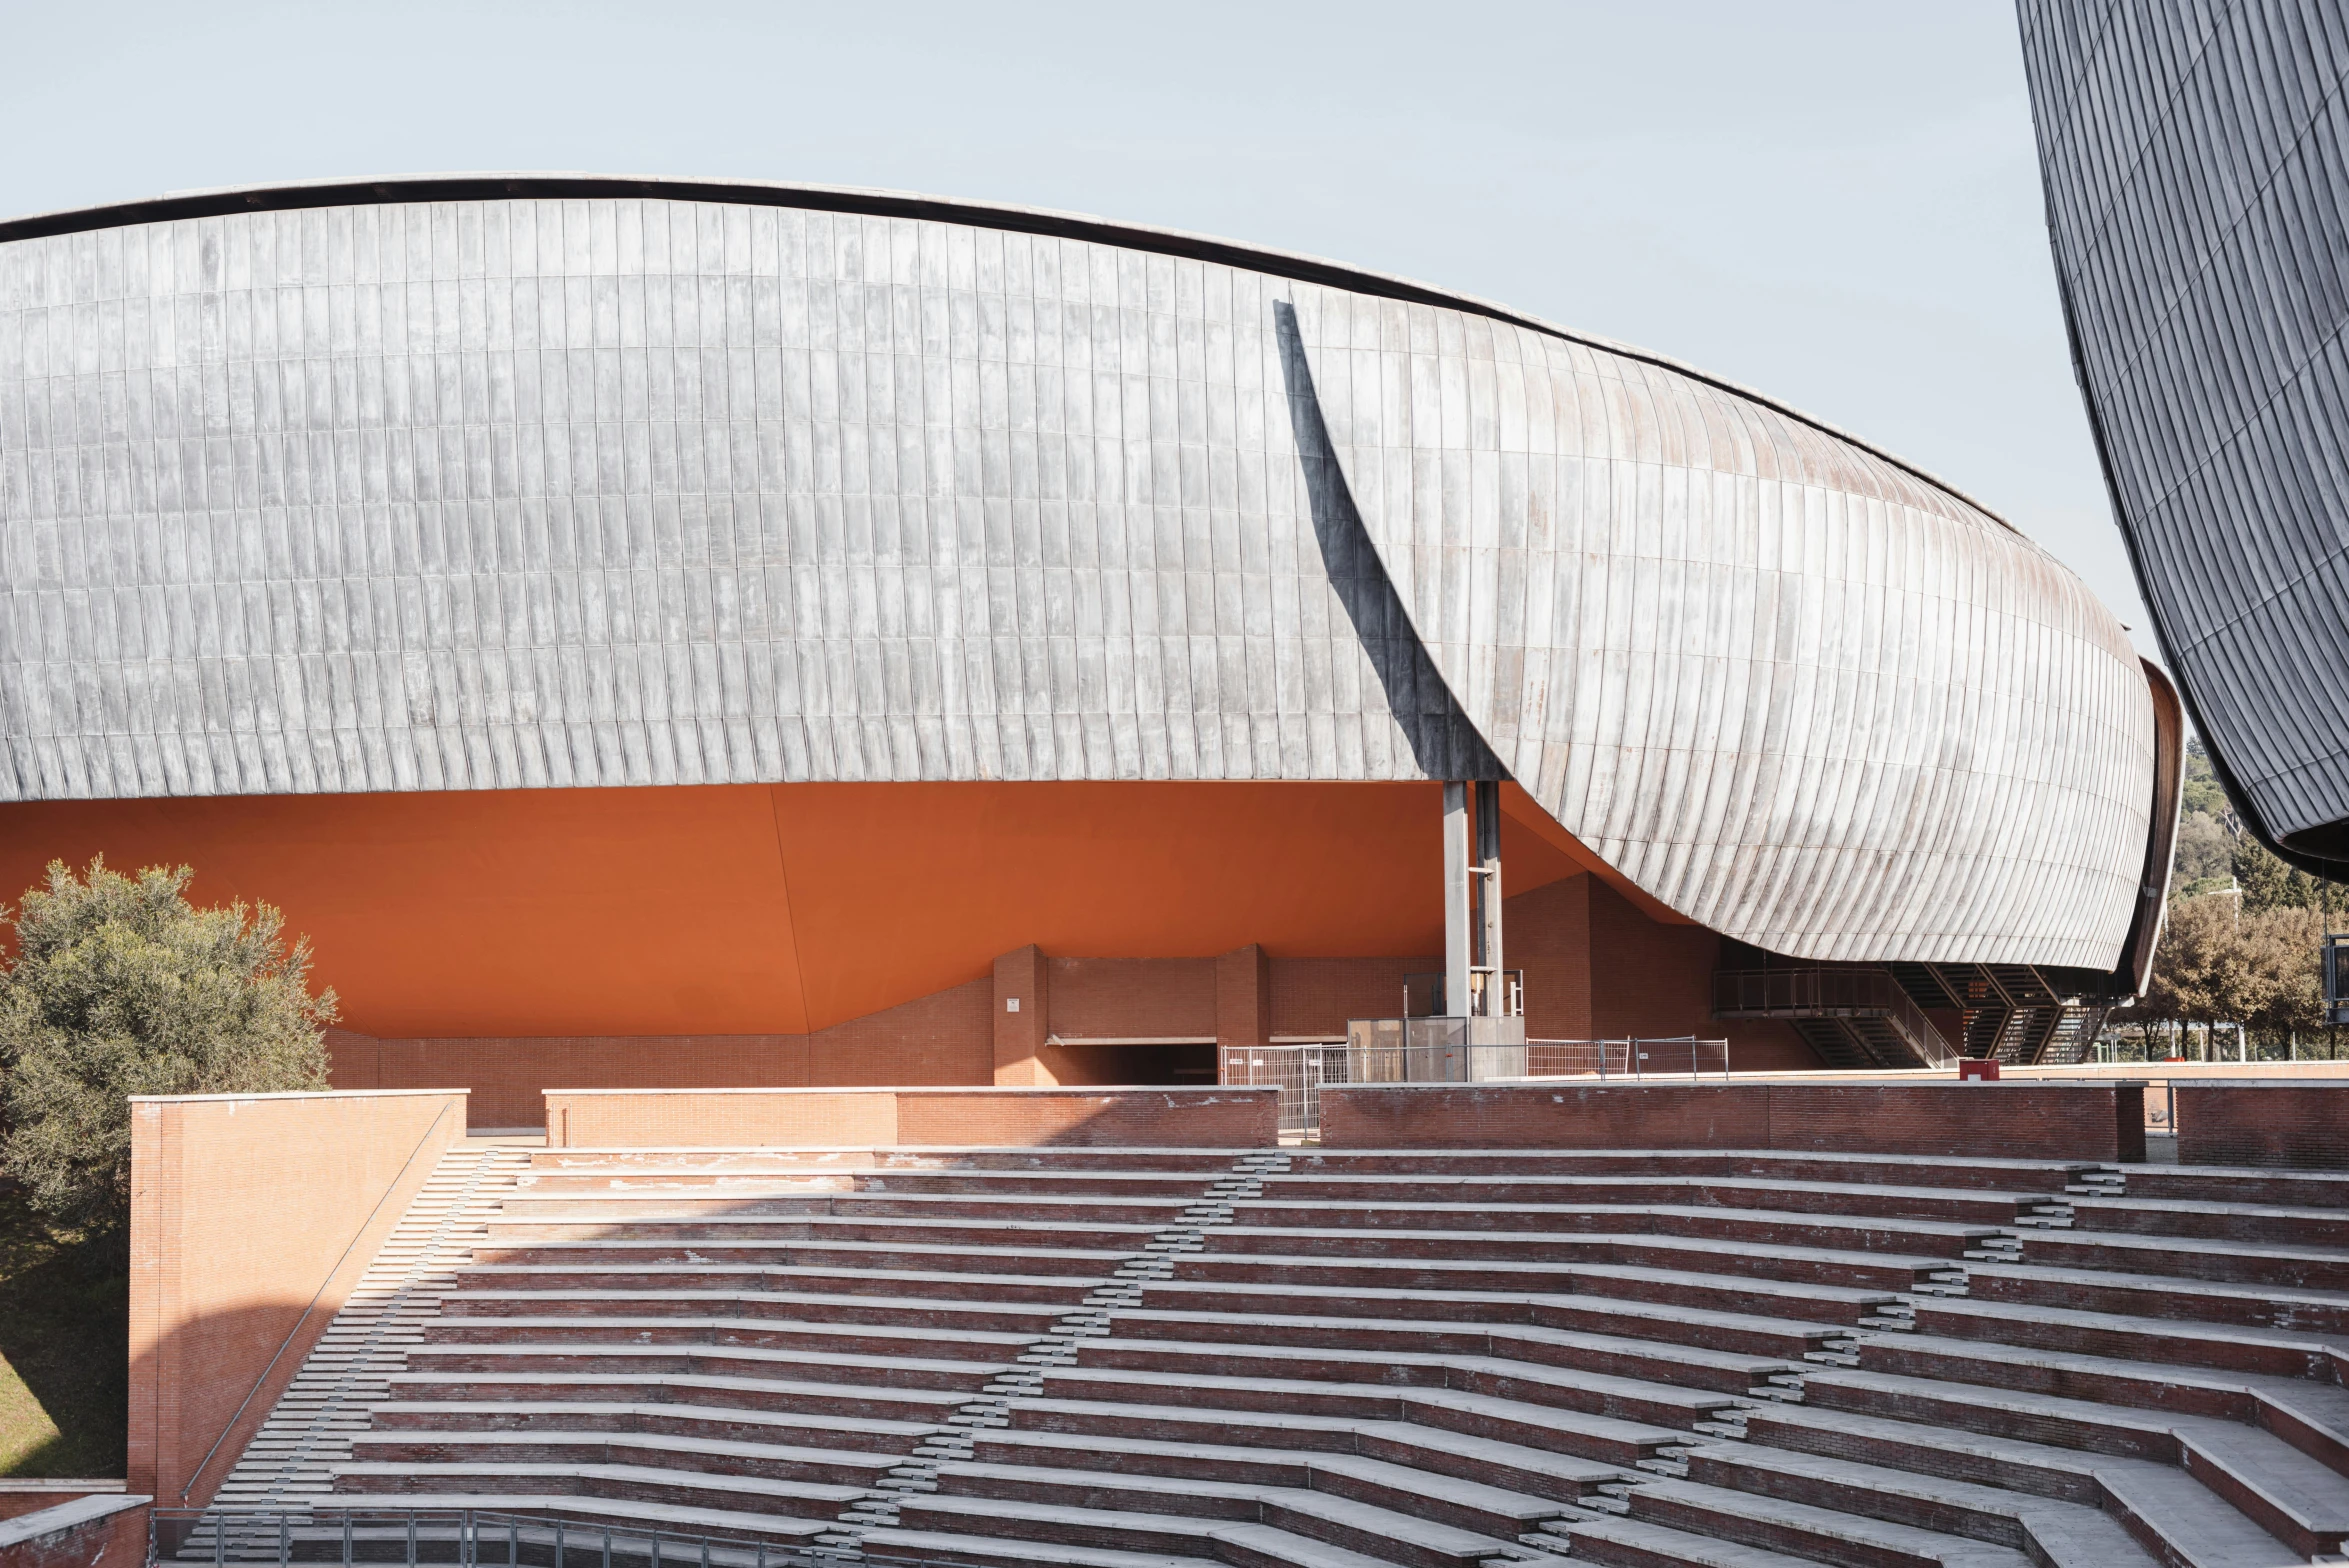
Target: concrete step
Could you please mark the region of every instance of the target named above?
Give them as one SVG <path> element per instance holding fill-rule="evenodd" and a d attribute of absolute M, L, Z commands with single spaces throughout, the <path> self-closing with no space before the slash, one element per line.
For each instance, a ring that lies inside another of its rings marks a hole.
<path fill-rule="evenodd" d="M 2349 1291 L 2290 1290 L 2262 1281 L 2242 1283 L 2182 1278 L 2176 1275 L 2051 1267 L 2043 1264 L 2008 1265 L 1976 1264 L 1969 1269 L 1969 1296 L 1979 1301 L 2039 1305 L 2142 1317 L 2273 1328 L 2309 1335 L 2349 1337 Z"/>
<path fill-rule="evenodd" d="M 1040 1175 L 1130 1172 L 1145 1175 L 1189 1175 L 1207 1180 L 1222 1175 L 1239 1162 L 1275 1153 L 1264 1149 L 1231 1149 L 1050 1146 L 921 1148 L 839 1145 L 826 1147 L 776 1148 L 729 1146 L 542 1147 L 530 1150 L 532 1172 L 653 1173 L 682 1168 L 738 1172 L 785 1171 L 917 1174 L 926 1173 L 1032 1173 Z"/>
<path fill-rule="evenodd" d="M 1813 1561 L 1862 1568 L 2031 1568 L 2031 1558 L 2014 1548 L 1833 1510 L 1786 1498 L 1730 1490 L 1697 1482 L 1665 1478 L 1645 1482 L 1628 1490 L 1629 1519 L 1774 1551 Z"/>
<path fill-rule="evenodd" d="M 1110 1271 L 1134 1249 L 1124 1246 L 1090 1248 L 919 1244 L 848 1241 L 715 1242 L 690 1240 L 622 1239 L 486 1245 L 475 1249 L 476 1267 L 595 1262 L 649 1270 L 666 1265 L 712 1262 L 756 1264 L 767 1267 L 834 1267 L 865 1270 L 962 1272 L 980 1274 L 1096 1276 Z"/>
<path fill-rule="evenodd" d="M 864 1387 L 975 1391 L 1011 1365 L 1011 1357 L 995 1362 L 776 1348 L 744 1344 L 683 1345 L 578 1343 L 448 1343 L 414 1346 L 407 1355 L 410 1371 L 449 1380 L 458 1374 L 481 1374 L 493 1381 L 506 1374 L 712 1375 L 803 1382 L 849 1383 Z"/>
<path fill-rule="evenodd" d="M 610 1498 L 558 1490 L 536 1493 L 506 1490 L 484 1492 L 411 1490 L 399 1493 L 396 1504 L 380 1505 L 421 1512 L 448 1513 L 470 1510 L 534 1515 L 550 1523 L 560 1520 L 597 1528 L 647 1528 L 688 1535 L 761 1540 L 803 1549 L 838 1529 L 833 1521 L 771 1510 L 687 1505 L 648 1499 Z M 365 1506 L 366 1494 L 327 1492 L 290 1495 L 286 1506 L 334 1510 Z M 572 1543 L 584 1553 L 585 1543 Z"/>
<path fill-rule="evenodd" d="M 1510 1539 L 1536 1521 L 1557 1516 L 1560 1503 L 1573 1503 L 1628 1472 L 1569 1461 L 1543 1452 L 1476 1440 L 1439 1448 L 1420 1443 L 1404 1450 L 1411 1462 L 1396 1462 L 1359 1453 L 1312 1450 L 1271 1450 L 1227 1444 L 1121 1438 L 1004 1428 L 979 1433 L 974 1448 L 974 1462 L 1071 1471 L 1096 1470 L 1170 1478 L 1267 1485 L 1322 1491 Z M 1502 1476 L 1506 1485 L 1480 1478 Z"/>
<path fill-rule="evenodd" d="M 2113 1271 L 2135 1275 L 2173 1275 L 2185 1278 L 2262 1285 L 2285 1290 L 2349 1291 L 2349 1252 L 2170 1236 L 2137 1236 L 2123 1232 L 2071 1230 L 2025 1232 L 2022 1262 L 2060 1268 Z"/>
<path fill-rule="evenodd" d="M 1835 1466 L 1856 1462 L 2072 1503 L 2111 1514 L 2143 1549 L 2171 1568 L 2265 1568 L 2304 1560 L 2228 1501 L 2166 1462 L 2063 1448 L 2021 1438 L 1806 1405 L 1770 1409 L 1748 1420 L 1749 1446 L 1782 1448 L 1817 1456 Z"/>
<path fill-rule="evenodd" d="M 983 1360 L 999 1365 L 1014 1360 L 1034 1342 L 1036 1335 L 957 1329 L 949 1334 L 927 1327 L 826 1322 L 775 1318 L 562 1315 L 549 1317 L 496 1316 L 443 1318 L 427 1325 L 418 1344 L 435 1346 L 560 1345 L 578 1346 L 617 1343 L 656 1346 L 720 1345 L 745 1346 L 863 1358 L 888 1358 L 928 1351 L 932 1360 Z"/>
<path fill-rule="evenodd" d="M 891 1190 L 815 1190 L 738 1182 L 636 1184 L 600 1187 L 539 1183 L 514 1193 L 505 1206 L 505 1218 L 518 1221 L 595 1217 L 710 1216 L 824 1216 L 847 1219 L 1011 1217 L 1042 1221 L 1162 1224 L 1201 1203 L 1204 1186 L 1195 1178 L 1186 1178 L 1180 1192 L 1148 1195 L 1051 1192 L 903 1192 Z"/>
<path fill-rule="evenodd" d="M 2349 1172 L 2256 1170 L 2239 1167 L 2133 1165 L 2128 1168 L 2125 1191 L 2130 1198 L 2264 1205 L 2313 1209 L 2349 1209 Z"/>
<path fill-rule="evenodd" d="M 2268 1532 L 2305 1555 L 2338 1550 L 2349 1533 L 2349 1479 L 2271 1433 L 2232 1421 L 2171 1411 L 2137 1412 L 2073 1398 L 1944 1382 L 1916 1376 L 1836 1369 L 1816 1373 L 1805 1380 L 1807 1404 L 2001 1436 L 2023 1436 L 2037 1442 L 2171 1465 L 2197 1479 Z"/>
<path fill-rule="evenodd" d="M 1520 1256 L 1582 1264 L 1589 1268 L 1634 1268 L 1815 1286 L 1832 1291 L 1913 1291 L 1920 1285 L 1964 1277 L 1965 1264 L 1948 1258 L 1898 1258 L 1878 1253 L 1752 1243 L 1731 1246 L 1699 1237 L 1672 1237 L 1631 1232 L 1548 1232 L 1494 1239 L 1492 1249 L 1438 1253 L 1456 1258 L 1488 1257 L 1500 1262 Z M 1332 1256 L 1379 1256 L 1389 1246 L 1402 1247 L 1401 1238 L 1349 1230 L 1257 1230 L 1220 1225 L 1206 1233 L 1213 1250 L 1229 1251 L 1225 1238 L 1245 1234 L 1247 1250 L 1281 1251 L 1273 1237 L 1302 1234 L 1328 1238 L 1319 1247 Z M 1452 1232 L 1437 1232 L 1440 1242 L 1465 1249 L 1479 1242 Z"/>
<path fill-rule="evenodd" d="M 403 1502 L 406 1494 L 497 1496 L 503 1495 L 592 1497 L 608 1504 L 650 1503 L 747 1513 L 775 1513 L 830 1523 L 868 1491 L 865 1487 L 630 1464 L 403 1462 L 384 1464 L 348 1462 L 335 1468 L 335 1495 L 349 1499 L 404 1499 L 388 1506 L 418 1506 Z"/>
<path fill-rule="evenodd" d="M 1784 1319 L 1592 1296 L 1555 1296 L 1544 1289 L 1504 1291 L 1362 1284 L 1312 1284 L 1285 1279 L 1187 1279 L 1177 1277 L 1145 1285 L 1141 1300 L 1152 1310 L 1211 1310 L 1233 1314 L 1280 1314 L 1292 1304 L 1337 1317 L 1409 1317 L 1475 1324 L 1513 1324 L 1697 1347 L 1733 1357 L 1800 1358 L 1819 1347 L 1851 1338 L 1851 1330 Z M 1509 1277 L 1527 1283 L 1556 1276 L 1537 1271 Z"/>
<path fill-rule="evenodd" d="M 1399 1210 L 1379 1204 L 1304 1204 L 1243 1201 L 1234 1204 L 1235 1225 L 1218 1233 L 1218 1240 L 1252 1235 L 1335 1238 L 1349 1231 L 1376 1230 L 1376 1236 L 1352 1239 L 1402 1251 L 1448 1245 L 1460 1256 L 1549 1256 L 1543 1248 L 1594 1235 L 1659 1235 L 1717 1243 L 1764 1245 L 1957 1260 L 2002 1233 L 2002 1227 L 1927 1220 L 1661 1204 L 1550 1206 L 1417 1205 Z M 1273 1250 L 1290 1251 L 1315 1249 L 1273 1244 Z"/>
<path fill-rule="evenodd" d="M 1265 1180 L 1263 1204 L 1269 1208 L 1312 1208 L 1339 1204 L 1398 1210 L 1473 1211 L 1490 1205 L 1504 1212 L 1605 1205 L 1717 1206 L 1723 1209 L 1931 1220 L 2005 1227 L 2026 1215 L 2065 1204 L 2060 1188 L 2015 1192 L 1683 1174 L 1601 1175 L 1426 1175 L 1350 1176 L 1291 1174 Z M 1497 1223 L 1511 1227 L 1527 1222 L 1513 1214 Z"/>
<path fill-rule="evenodd" d="M 997 1215 L 978 1218 L 880 1218 L 861 1216 L 734 1214 L 681 1215 L 664 1210 L 656 1213 L 600 1216 L 501 1218 L 490 1222 L 484 1251 L 494 1258 L 549 1242 L 678 1242 L 727 1246 L 805 1244 L 966 1248 L 972 1247 L 1134 1252 L 1180 1219 L 1172 1214 L 1145 1224 L 1114 1224 L 1085 1220 L 1027 1222 Z"/>
<path fill-rule="evenodd" d="M 1338 1291 L 1492 1291 L 1510 1296 L 1583 1296 L 1637 1300 L 1661 1305 L 1682 1300 L 1707 1310 L 1789 1317 L 1806 1317 L 1848 1326 L 1899 1299 L 1892 1292 L 1823 1297 L 1822 1285 L 1800 1294 L 1754 1288 L 1777 1282 L 1740 1282 L 1729 1274 L 1712 1277 L 1599 1261 L 1539 1263 L 1388 1256 L 1373 1245 L 1361 1252 L 1285 1253 L 1278 1251 L 1223 1251 L 1220 1232 L 1210 1232 L 1210 1250 L 1174 1255 L 1174 1281 L 1189 1284 L 1279 1284 L 1283 1286 L 1327 1286 Z"/>
<path fill-rule="evenodd" d="M 1247 1412 L 1045 1398 L 1020 1401 L 1009 1410 L 1009 1424 L 992 1430 L 1011 1442 L 1091 1444 L 1106 1454 L 1127 1443 L 1246 1449 L 1264 1455 L 1268 1464 L 1293 1455 L 1327 1454 L 1379 1460 L 1439 1476 L 1566 1502 L 1583 1496 L 1596 1486 L 1622 1479 L 1622 1465 L 1582 1457 L 1575 1449 L 1591 1446 L 1578 1422 L 1520 1434 L 1521 1442 L 1449 1426 L 1311 1415 L 1292 1411 Z M 1661 1450 L 1662 1444 L 1633 1442 L 1615 1450 L 1647 1456 Z M 1613 1440 L 1613 1428 L 1600 1428 L 1598 1439 Z"/>
<path fill-rule="evenodd" d="M 396 1402 L 498 1403 L 583 1402 L 629 1404 L 662 1401 L 738 1410 L 847 1415 L 939 1424 L 971 1400 L 969 1391 L 834 1381 L 793 1381 L 771 1378 L 641 1371 L 632 1373 L 509 1372 L 492 1375 L 462 1371 L 395 1374 L 386 1380 L 389 1399 Z"/>
<path fill-rule="evenodd" d="M 1032 1338 L 1050 1331 L 1068 1309 L 1059 1302 L 1023 1303 L 812 1292 L 736 1290 L 637 1290 L 623 1289 L 518 1291 L 462 1290 L 445 1293 L 436 1327 L 471 1319 L 667 1317 L 810 1321 L 893 1326 L 944 1334 L 989 1333 Z"/>
<path fill-rule="evenodd" d="M 1863 1463 L 1844 1456 L 1827 1457 L 1743 1442 L 1707 1445 L 1688 1451 L 1688 1479 L 1728 1490 L 1798 1502 L 1866 1518 L 1914 1524 L 2016 1550 L 2047 1568 L 2154 1568 L 2154 1560 L 2102 1509 L 1979 1484 Z"/>
<path fill-rule="evenodd" d="M 864 1551 L 885 1561 L 916 1560 L 926 1563 L 967 1565 L 971 1568 L 1197 1568 L 1203 1559 L 1198 1555 L 1131 1551 L 935 1530 L 890 1529 L 869 1530 L 861 1537 Z"/>
<path fill-rule="evenodd" d="M 1227 1343 L 1132 1339 L 1120 1334 L 1081 1343 L 1073 1373 L 1141 1370 L 1184 1378 L 1207 1376 L 1288 1384 L 1309 1382 L 1457 1390 L 1682 1430 L 1745 1402 L 1724 1396 L 1592 1372 L 1475 1355 L 1263 1345 L 1239 1348 Z M 1046 1380 L 1060 1394 L 1058 1370 Z"/>
<path fill-rule="evenodd" d="M 2060 1192 L 2087 1173 L 2111 1168 L 2090 1162 L 1777 1151 L 1681 1148 L 1650 1150 L 1296 1150 L 1288 1174 L 1397 1174 L 1406 1176 L 1618 1174 L 1644 1177 L 1664 1172 L 1780 1180 L 1936 1188 L 1977 1188 Z"/>
<path fill-rule="evenodd" d="M 2288 1208 L 2261 1204 L 2149 1198 L 2133 1195 L 2123 1198 L 2079 1198 L 2074 1204 L 2074 1226 L 2081 1230 L 2233 1241 L 2288 1248 L 2349 1249 L 2349 1208 Z"/>
<path fill-rule="evenodd" d="M 1860 1345 L 1860 1366 L 1866 1370 L 2044 1394 L 2113 1408 L 2191 1414 L 2252 1425 L 2264 1424 L 2263 1404 L 2269 1394 L 2300 1392 L 2299 1380 L 2223 1370 L 2209 1370 L 2062 1350 L 1919 1333 L 1871 1338 Z"/>
<path fill-rule="evenodd" d="M 2024 1305 L 1992 1300 L 1927 1298 L 1916 1303 L 1915 1318 L 1919 1333 L 2152 1363 L 2254 1373 L 2338 1383 L 2339 1350 L 2322 1339 L 2250 1332 L 2238 1325 L 2206 1325 L 2033 1303 Z"/>
<path fill-rule="evenodd" d="M 751 1409 L 665 1400 L 634 1402 L 516 1399 L 387 1401 L 372 1406 L 369 1437 L 390 1440 L 404 1434 L 427 1433 L 508 1435 L 553 1432 L 568 1437 L 589 1434 L 667 1434 L 692 1440 L 872 1453 L 895 1461 L 936 1428 L 937 1422 L 814 1412 Z M 929 1406 L 942 1416 L 954 1407 Z"/>
<path fill-rule="evenodd" d="M 476 1264 L 459 1272 L 460 1288 L 485 1292 L 576 1287 L 590 1289 L 618 1285 L 648 1289 L 693 1289 L 719 1287 L 787 1293 L 809 1289 L 818 1293 L 1078 1305 L 1104 1275 L 1003 1273 L 871 1267 L 819 1267 L 707 1262 L 619 1263 L 584 1260 L 557 1264 Z"/>
<path fill-rule="evenodd" d="M 1495 1519 L 1506 1532 L 1498 1535 L 1387 1508 L 1355 1497 L 1269 1482 L 1163 1476 L 1147 1473 L 976 1462 L 943 1464 L 938 1468 L 939 1498 L 987 1498 L 1020 1504 L 1259 1523 L 1394 1563 L 1444 1568 L 1497 1555 L 1519 1534 L 1559 1515 L 1559 1506 L 1528 1498 Z"/>
<path fill-rule="evenodd" d="M 390 1428 L 361 1433 L 352 1439 L 351 1462 L 386 1469 L 403 1467 L 548 1466 L 584 1472 L 599 1467 L 674 1469 L 868 1490 L 903 1463 L 901 1455 L 864 1449 L 833 1449 L 647 1431 L 567 1430 L 549 1421 L 526 1430 L 462 1431 Z"/>
<path fill-rule="evenodd" d="M 1138 1549 L 1214 1559 L 1243 1568 L 1367 1568 L 1405 1564 L 1410 1568 L 1475 1568 L 1497 1552 L 1489 1548 L 1441 1556 L 1416 1551 L 1408 1558 L 1375 1556 L 1262 1523 L 1026 1503 L 993 1498 L 932 1495 L 907 1498 L 901 1510 L 899 1528 L 941 1535 L 1001 1535 L 1025 1543 L 1054 1543 L 1095 1548 Z"/>
<path fill-rule="evenodd" d="M 1562 1540 L 1574 1561 L 1613 1565 L 1617 1568 L 1812 1568 L 1816 1561 L 1623 1517 L 1593 1515 L 1552 1525 L 1544 1536 Z"/>
<path fill-rule="evenodd" d="M 1327 1347 L 1354 1350 L 1449 1352 L 1494 1356 L 1741 1395 L 1773 1376 L 1795 1370 L 1800 1355 L 1790 1359 L 1655 1342 L 1650 1339 L 1512 1323 L 1495 1311 L 1484 1323 L 1449 1320 L 1144 1309 L 1117 1311 L 1112 1320 L 1118 1333 L 1139 1337 L 1264 1346 Z M 1289 1296 L 1266 1294 L 1268 1304 L 1305 1305 Z M 1143 1300 L 1164 1299 L 1170 1292 L 1154 1286 Z M 1519 1306 L 1528 1313 L 1546 1298 L 1526 1298 Z M 1414 1304 L 1407 1297 L 1394 1303 L 1398 1311 Z"/>
<path fill-rule="evenodd" d="M 1391 1421 L 1443 1427 L 1526 1446 L 1551 1449 L 1610 1464 L 1633 1465 L 1688 1437 L 1678 1429 L 1583 1410 L 1461 1390 L 1116 1369 L 1078 1368 L 1052 1368 L 1045 1375 L 1041 1400 L 1021 1402 L 1012 1415 L 1023 1426 L 1069 1428 L 1046 1418 L 1046 1408 L 1077 1404 L 1116 1407 L 1170 1407 L 1220 1411 L 1232 1416 L 1312 1416 L 1348 1422 Z M 1144 1437 L 1156 1435 L 1133 1420 L 1112 1427 L 1120 1435 Z"/>
<path fill-rule="evenodd" d="M 1207 1232 L 1208 1249 L 1176 1255 L 1173 1278 L 1182 1281 L 1292 1284 L 1354 1290 L 1471 1290 L 1517 1294 L 1551 1294 L 1570 1287 L 1576 1268 L 1647 1268 L 1659 1272 L 1757 1273 L 1737 1266 L 1742 1259 L 1728 1252 L 1657 1251 L 1616 1238 L 1594 1237 L 1584 1247 L 1558 1246 L 1556 1259 L 1522 1260 L 1399 1255 L 1347 1242 L 1314 1253 L 1224 1248 L 1224 1230 Z M 1963 1275 L 1954 1266 L 1935 1260 L 1912 1260 L 1898 1268 L 1899 1283 L 1829 1279 L 1814 1282 L 1899 1292 Z"/>

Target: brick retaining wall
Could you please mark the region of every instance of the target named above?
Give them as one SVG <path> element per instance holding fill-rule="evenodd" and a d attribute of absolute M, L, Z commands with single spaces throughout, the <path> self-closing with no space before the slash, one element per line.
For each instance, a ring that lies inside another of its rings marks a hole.
<path fill-rule="evenodd" d="M 69 1497 L 39 1510 L 11 1517 L 0 1528 L 0 1568 L 95 1568 L 103 1562 L 110 1568 L 129 1568 L 146 1560 L 150 1500 L 146 1497 L 116 1492 Z"/>
<path fill-rule="evenodd" d="M 1810 1081 L 1659 1084 L 1359 1085 L 1322 1089 L 1322 1144 L 1335 1148 L 1705 1148 L 2139 1161 L 2144 1158 L 2142 1087 L 2136 1084 L 2020 1082 L 1962 1084 L 1950 1081 L 1837 1083 Z"/>
<path fill-rule="evenodd" d="M 785 1090 L 547 1090 L 544 1105 L 550 1147 L 766 1146 L 771 1147 L 1009 1146 L 1064 1145 L 1245 1148 L 1272 1146 L 1277 1138 L 1277 1088 L 1006 1088 L 1002 1087 Z"/>
<path fill-rule="evenodd" d="M 2182 1079 L 2173 1083 L 2179 1164 L 2230 1165 L 2296 1169 L 2349 1170 L 2349 1081 L 2190 1082 Z"/>
<path fill-rule="evenodd" d="M 451 1142 L 466 1134 L 464 1091 L 420 1091 L 132 1098 L 128 1463 L 129 1488 L 171 1506 L 206 1502 Z"/>

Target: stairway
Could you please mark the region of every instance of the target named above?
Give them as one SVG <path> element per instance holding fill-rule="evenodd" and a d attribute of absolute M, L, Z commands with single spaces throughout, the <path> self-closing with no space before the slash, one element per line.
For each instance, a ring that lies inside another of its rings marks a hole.
<path fill-rule="evenodd" d="M 370 1406 L 386 1396 L 388 1378 L 402 1369 L 408 1349 L 421 1341 L 425 1323 L 439 1313 L 442 1298 L 488 1233 L 486 1227 L 529 1167 L 529 1140 L 469 1138 L 446 1151 L 213 1499 L 222 1508 L 274 1508 L 330 1485 L 334 1467 L 349 1459 L 351 1438 L 368 1427 Z"/>
<path fill-rule="evenodd" d="M 2338 1548 L 2349 1531 L 2349 1178 L 2044 1162 L 1685 1151 L 653 1150 L 536 1150 L 392 1373 L 348 1398 L 270 1496 L 316 1508 L 495 1509 L 876 1559 L 972 1565 L 1487 1568 L 1568 1561 L 1719 1568 L 1937 1563 L 1945 1568 L 2270 1568 Z"/>

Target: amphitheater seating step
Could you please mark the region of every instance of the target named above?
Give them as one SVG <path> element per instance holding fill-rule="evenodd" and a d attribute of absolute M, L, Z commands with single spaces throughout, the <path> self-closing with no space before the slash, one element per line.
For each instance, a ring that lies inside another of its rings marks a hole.
<path fill-rule="evenodd" d="M 2220 1171 L 2162 1183 L 2087 1162 L 1910 1159 L 1738 1151 L 592 1150 L 536 1150 L 416 1329 L 323 1482 L 345 1504 L 513 1509 L 1000 1568 L 1169 1568 L 1184 1563 L 1410 1568 L 1561 1562 L 1862 1568 L 2264 1568 L 2338 1548 L 2349 1533 L 2349 1333 L 2349 1188 Z"/>

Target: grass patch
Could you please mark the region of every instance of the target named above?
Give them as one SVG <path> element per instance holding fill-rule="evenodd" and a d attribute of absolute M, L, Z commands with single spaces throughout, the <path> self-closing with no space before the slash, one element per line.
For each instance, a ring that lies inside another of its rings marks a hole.
<path fill-rule="evenodd" d="M 68 1243 L 51 1236 L 15 1190 L 0 1184 L 0 1476 L 105 1478 L 125 1475 L 127 1378 L 127 1278 L 116 1247 Z"/>

